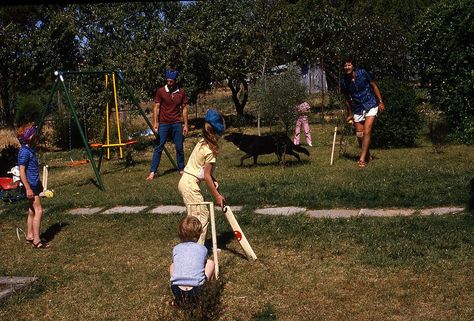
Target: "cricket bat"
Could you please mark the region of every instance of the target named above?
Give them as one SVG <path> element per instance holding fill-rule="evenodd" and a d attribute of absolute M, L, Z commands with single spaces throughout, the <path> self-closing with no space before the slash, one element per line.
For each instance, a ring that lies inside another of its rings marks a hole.
<path fill-rule="evenodd" d="M 46 166 L 43 166 L 43 174 L 42 178 L 43 190 L 44 193 L 48 188 L 48 165 L 44 165 Z"/>
<path fill-rule="evenodd" d="M 229 206 L 225 206 L 223 209 L 226 218 L 231 226 L 232 229 L 236 238 L 239 242 L 246 255 L 249 260 L 255 260 L 258 258 L 257 257 L 249 243 L 238 223 L 232 211 Z"/>

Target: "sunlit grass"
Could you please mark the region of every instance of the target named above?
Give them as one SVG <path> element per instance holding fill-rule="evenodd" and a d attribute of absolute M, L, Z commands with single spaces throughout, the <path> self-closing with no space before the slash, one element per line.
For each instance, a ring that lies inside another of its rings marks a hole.
<path fill-rule="evenodd" d="M 269 217 L 252 213 L 254 208 L 266 205 L 295 205 L 313 209 L 336 208 L 376 208 L 399 207 L 419 208 L 450 205 L 464 206 L 469 196 L 468 182 L 474 175 L 474 151 L 472 147 L 452 145 L 439 154 L 433 152 L 429 143 L 410 149 L 374 150 L 375 159 L 364 169 L 359 169 L 351 156 L 359 152 L 353 136 L 349 138 L 348 157 L 340 157 L 337 148 L 334 165 L 329 165 L 334 126 L 329 124 L 311 125 L 315 147 L 308 147 L 311 157 L 303 155 L 301 164 L 289 156 L 285 167 L 278 165 L 276 155 L 261 155 L 257 167 L 247 163 L 242 167 L 238 166 L 243 153 L 230 143 L 222 141 L 216 175 L 229 205 L 243 205 L 244 209 L 236 215 L 258 257 L 256 262 L 247 262 L 223 215 L 217 214 L 221 272 L 224 283 L 221 320 L 469 320 L 474 310 L 474 218 L 470 214 L 381 218 L 313 219 L 303 215 L 288 217 Z M 94 173 L 89 165 L 68 167 L 65 162 L 86 157 L 82 151 L 40 154 L 40 160 L 50 166 L 49 187 L 55 190 L 55 198 L 42 200 L 46 210 L 42 228 L 51 241 L 51 249 L 37 252 L 16 238 L 16 227 L 24 228 L 26 217 L 25 203 L 3 205 L 0 223 L 0 276 L 38 276 L 39 280 L 30 290 L 16 294 L 0 305 L 0 320 L 182 320 L 184 316 L 167 304 L 171 299 L 168 271 L 172 248 L 178 241 L 176 231 L 179 215 L 130 214 L 75 216 L 66 212 L 73 207 L 107 207 L 119 205 L 144 205 L 150 208 L 162 204 L 183 205 L 176 187 L 180 177 L 163 153 L 158 178 L 145 182 L 151 159 L 151 149 L 134 152 L 135 166 L 126 167 L 124 161 L 114 159 L 103 163 L 102 174 L 106 190 L 102 193 L 94 183 Z M 186 159 L 198 138 L 197 131 L 185 143 Z M 174 145 L 168 144 L 168 149 L 174 156 Z M 212 199 L 205 191 L 205 199 Z M 254 127 L 245 132 L 256 132 Z"/>

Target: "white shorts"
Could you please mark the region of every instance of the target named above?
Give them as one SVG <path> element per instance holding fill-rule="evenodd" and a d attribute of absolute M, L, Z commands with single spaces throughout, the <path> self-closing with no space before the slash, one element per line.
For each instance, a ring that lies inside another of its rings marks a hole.
<path fill-rule="evenodd" d="M 376 106 L 366 111 L 367 110 L 363 110 L 362 114 L 354 114 L 354 122 L 361 122 L 365 121 L 366 117 L 373 116 L 377 116 L 378 112 L 378 106 Z"/>

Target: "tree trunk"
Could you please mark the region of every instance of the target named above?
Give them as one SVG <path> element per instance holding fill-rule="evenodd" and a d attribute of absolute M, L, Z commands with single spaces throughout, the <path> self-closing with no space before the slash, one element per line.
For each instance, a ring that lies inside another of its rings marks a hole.
<path fill-rule="evenodd" d="M 244 76 L 242 76 L 237 79 L 233 78 L 229 78 L 228 81 L 228 85 L 231 90 L 232 94 L 232 99 L 236 108 L 236 110 L 237 114 L 243 116 L 243 112 L 246 104 L 248 100 L 248 84 Z M 241 89 L 241 84 L 243 88 L 243 97 L 242 101 L 239 100 L 238 93 L 239 93 Z"/>

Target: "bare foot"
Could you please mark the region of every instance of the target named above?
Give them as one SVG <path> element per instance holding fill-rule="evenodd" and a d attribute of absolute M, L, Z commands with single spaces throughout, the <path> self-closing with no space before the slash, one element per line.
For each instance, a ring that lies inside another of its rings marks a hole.
<path fill-rule="evenodd" d="M 179 174 L 182 175 L 184 174 L 184 171 L 179 171 Z"/>
<path fill-rule="evenodd" d="M 154 175 L 156 175 L 152 172 L 150 172 L 146 179 L 147 180 L 153 180 L 154 179 Z"/>

